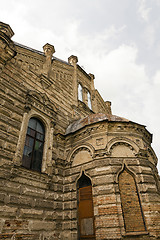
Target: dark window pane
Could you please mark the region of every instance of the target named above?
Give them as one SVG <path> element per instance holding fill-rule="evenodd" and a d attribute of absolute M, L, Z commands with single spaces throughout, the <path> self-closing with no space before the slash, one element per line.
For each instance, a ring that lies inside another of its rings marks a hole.
<path fill-rule="evenodd" d="M 27 132 L 27 134 L 33 137 L 35 137 L 35 135 L 36 131 L 28 127 Z"/>
<path fill-rule="evenodd" d="M 30 168 L 32 155 L 32 148 L 25 146 L 24 149 L 23 157 L 22 161 L 22 165 L 27 168 Z"/>
<path fill-rule="evenodd" d="M 28 127 L 32 128 L 32 129 L 36 130 L 37 119 L 33 118 L 32 117 L 29 121 Z"/>
<path fill-rule="evenodd" d="M 42 170 L 41 169 L 42 158 L 43 152 L 43 143 L 42 143 L 38 141 L 36 141 L 35 144 L 34 152 L 33 154 L 32 169 L 38 171 Z"/>
<path fill-rule="evenodd" d="M 28 157 L 31 158 L 32 154 L 32 148 L 27 146 L 25 146 L 24 149 L 24 153 L 23 154 Z"/>
<path fill-rule="evenodd" d="M 31 137 L 27 136 L 26 137 L 25 145 L 28 146 L 29 146 L 29 138 Z"/>
<path fill-rule="evenodd" d="M 36 138 L 37 139 L 41 141 L 45 140 L 44 139 L 44 135 L 40 133 L 37 133 Z"/>
<path fill-rule="evenodd" d="M 31 162 L 31 158 L 26 157 L 28 156 L 23 155 L 22 164 L 22 166 L 28 169 L 30 169 Z"/>
<path fill-rule="evenodd" d="M 36 139 L 35 144 L 34 150 L 37 151 L 41 151 L 42 153 L 43 147 L 43 143 L 39 141 L 38 142 Z"/>
<path fill-rule="evenodd" d="M 44 134 L 44 129 L 42 125 L 42 124 L 39 123 L 41 122 L 37 122 L 36 131 L 40 133 Z"/>
<path fill-rule="evenodd" d="M 30 148 L 33 149 L 34 139 L 28 136 L 26 136 L 26 140 L 25 145 L 26 146 L 32 147 Z"/>
<path fill-rule="evenodd" d="M 29 146 L 33 149 L 34 140 L 35 139 L 31 138 L 29 140 Z"/>
<path fill-rule="evenodd" d="M 36 140 L 34 149 L 36 152 L 39 148 L 40 143 L 41 142 L 37 141 Z"/>
<path fill-rule="evenodd" d="M 36 131 L 31 129 L 30 130 L 30 135 L 33 137 L 35 137 Z"/>

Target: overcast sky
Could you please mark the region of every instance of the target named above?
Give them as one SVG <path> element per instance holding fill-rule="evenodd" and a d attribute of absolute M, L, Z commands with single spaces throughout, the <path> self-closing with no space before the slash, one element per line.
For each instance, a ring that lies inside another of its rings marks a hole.
<path fill-rule="evenodd" d="M 160 0 L 76 0 L 6 0 L 1 2 L 0 11 L 1 21 L 9 24 L 15 33 L 13 40 L 25 45 L 41 51 L 44 44 L 49 43 L 55 46 L 56 51 L 55 56 L 67 61 L 70 55 L 76 55 L 79 60 L 79 65 L 84 68 L 87 73 L 93 73 L 95 76 L 95 86 L 99 91 L 103 98 L 112 102 L 112 110 L 113 114 L 127 118 L 132 121 L 145 125 L 149 131 L 153 134 L 153 141 L 152 146 L 160 160 L 160 58 Z M 160 161 L 158 167 L 160 173 Z"/>

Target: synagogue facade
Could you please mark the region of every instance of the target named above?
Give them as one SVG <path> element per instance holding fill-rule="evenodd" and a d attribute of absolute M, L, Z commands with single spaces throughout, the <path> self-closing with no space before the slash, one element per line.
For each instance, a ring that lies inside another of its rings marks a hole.
<path fill-rule="evenodd" d="M 160 239 L 160 180 L 157 169 L 157 158 L 151 146 L 152 140 L 152 135 L 145 126 L 112 114 L 111 103 L 104 100 L 94 86 L 94 75 L 86 73 L 78 64 L 78 57 L 71 55 L 66 62 L 54 56 L 55 50 L 53 45 L 46 43 L 41 52 L 12 41 L 13 31 L 8 24 L 0 22 L 0 152 L 0 239 L 10 240 L 87 240 L 146 239 Z"/>

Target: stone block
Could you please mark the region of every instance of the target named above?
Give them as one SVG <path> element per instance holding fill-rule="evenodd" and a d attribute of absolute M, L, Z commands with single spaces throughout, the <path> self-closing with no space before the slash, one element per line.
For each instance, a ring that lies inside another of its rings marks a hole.
<path fill-rule="evenodd" d="M 42 219 L 43 217 L 43 210 L 39 210 L 27 208 L 25 210 L 24 208 L 20 210 L 20 216 L 23 218 L 39 219 Z"/>
<path fill-rule="evenodd" d="M 9 203 L 12 204 L 14 204 L 18 206 L 26 206 L 31 207 L 33 203 L 33 199 L 29 197 L 25 196 L 27 197 L 24 196 L 16 195 L 10 195 L 10 199 Z"/>
<path fill-rule="evenodd" d="M 29 221 L 29 230 L 32 231 L 51 231 L 55 230 L 55 222 L 47 221 Z"/>
<path fill-rule="evenodd" d="M 4 202 L 6 194 L 7 193 L 0 193 L 0 202 Z"/>
<path fill-rule="evenodd" d="M 35 208 L 40 208 L 45 210 L 46 209 L 54 209 L 54 203 L 51 201 L 43 199 L 39 199 L 37 198 L 35 202 Z"/>
<path fill-rule="evenodd" d="M 2 205 L 0 205 L 0 214 L 1 218 L 5 217 L 6 218 L 12 217 L 16 217 L 17 214 L 16 214 L 18 207 L 17 205 L 17 207 Z"/>
<path fill-rule="evenodd" d="M 55 212 L 51 211 L 44 211 L 44 219 L 47 220 L 51 220 L 55 219 L 54 216 Z"/>
<path fill-rule="evenodd" d="M 22 188 L 22 192 L 25 196 L 26 195 L 33 197 L 38 197 L 43 198 L 45 195 L 45 190 L 43 189 L 38 188 L 29 186 L 25 186 Z"/>
<path fill-rule="evenodd" d="M 110 174 L 108 175 L 97 176 L 93 178 L 93 182 L 94 186 L 101 185 L 106 185 L 112 183 L 114 183 L 114 176 Z"/>

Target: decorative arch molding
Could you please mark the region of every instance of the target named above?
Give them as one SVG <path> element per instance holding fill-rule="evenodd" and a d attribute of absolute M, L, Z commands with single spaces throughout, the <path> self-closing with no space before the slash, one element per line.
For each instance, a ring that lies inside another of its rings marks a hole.
<path fill-rule="evenodd" d="M 87 143 L 86 144 L 82 144 L 75 147 L 69 152 L 67 158 L 67 162 L 72 163 L 73 160 L 76 154 L 81 151 L 86 151 L 91 155 L 89 156 L 93 157 L 94 151 L 94 149 L 92 145 Z"/>
<path fill-rule="evenodd" d="M 153 159 L 155 165 L 157 165 L 158 160 L 156 155 L 154 151 L 151 147 L 148 147 L 147 151 L 148 149 L 148 152 Z M 151 160 L 151 162 L 152 162 L 152 161 Z"/>
<path fill-rule="evenodd" d="M 42 166 L 42 170 L 40 171 L 51 174 L 52 164 L 52 153 L 53 139 L 53 135 L 55 123 L 49 118 L 46 116 L 39 113 L 40 112 L 33 109 L 32 108 L 29 112 L 25 112 L 23 116 L 20 132 L 18 142 L 14 159 L 14 164 L 17 165 L 21 166 L 22 160 L 23 151 L 25 143 L 26 136 L 29 120 L 33 117 L 38 119 L 44 124 L 45 132 L 44 147 L 43 151 Z"/>
<path fill-rule="evenodd" d="M 119 176 L 124 170 L 126 168 L 128 172 L 132 175 L 135 180 L 137 179 L 135 178 L 137 178 L 135 173 L 131 170 L 126 161 L 124 160 L 120 169 L 117 173 L 116 176 L 116 183 L 118 183 L 118 180 Z"/>
<path fill-rule="evenodd" d="M 79 174 L 75 181 L 75 187 L 77 188 L 78 181 L 81 177 L 83 173 L 90 179 L 92 185 L 93 187 L 92 180 L 91 176 L 87 173 L 86 172 L 85 168 L 82 166 Z"/>
<path fill-rule="evenodd" d="M 127 138 L 121 137 L 118 137 L 111 139 L 108 143 L 106 147 L 107 148 L 109 153 L 111 154 L 114 147 L 120 145 L 124 145 L 130 148 L 130 150 L 131 150 L 135 153 L 133 154 L 137 154 L 139 152 L 139 148 L 137 144 L 129 139 Z"/>
<path fill-rule="evenodd" d="M 155 164 L 151 162 L 149 164 L 150 169 L 151 167 L 152 172 L 156 185 L 158 193 L 160 194 L 160 183 L 158 171 Z"/>
<path fill-rule="evenodd" d="M 45 93 L 41 93 L 34 90 L 29 90 L 26 95 L 25 109 L 27 112 L 31 110 L 33 108 L 35 108 L 49 116 L 49 117 L 54 118 L 56 117 L 57 109 L 57 107 L 55 105 L 48 97 Z"/>

